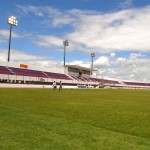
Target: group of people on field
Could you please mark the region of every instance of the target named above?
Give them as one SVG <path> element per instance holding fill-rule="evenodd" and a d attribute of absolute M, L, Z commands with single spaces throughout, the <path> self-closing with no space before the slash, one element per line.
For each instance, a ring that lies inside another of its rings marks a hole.
<path fill-rule="evenodd" d="M 56 90 L 57 86 L 57 84 L 54 80 L 53 85 L 53 90 Z M 59 91 L 63 90 L 62 89 L 62 82 L 60 80 L 59 85 Z"/>

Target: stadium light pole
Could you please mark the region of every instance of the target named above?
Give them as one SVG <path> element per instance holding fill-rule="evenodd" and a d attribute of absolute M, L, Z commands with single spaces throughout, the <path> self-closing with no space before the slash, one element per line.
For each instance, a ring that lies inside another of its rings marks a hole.
<path fill-rule="evenodd" d="M 65 67 L 66 54 L 66 47 L 70 45 L 69 44 L 68 40 L 64 40 L 66 41 L 63 41 L 64 49 L 64 65 Z"/>
<path fill-rule="evenodd" d="M 95 53 L 91 53 L 92 62 L 91 63 L 91 74 L 92 76 L 93 66 L 93 57 L 95 57 Z"/>
<path fill-rule="evenodd" d="M 16 17 L 12 16 L 11 16 L 9 17 L 8 18 L 8 24 L 10 24 L 10 33 L 9 40 L 8 53 L 8 63 L 10 60 L 10 52 L 11 38 L 12 26 L 17 26 L 18 20 L 17 22 Z"/>

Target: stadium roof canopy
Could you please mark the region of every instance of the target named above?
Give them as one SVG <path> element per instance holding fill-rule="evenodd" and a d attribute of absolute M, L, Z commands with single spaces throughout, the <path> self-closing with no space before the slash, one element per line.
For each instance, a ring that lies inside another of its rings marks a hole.
<path fill-rule="evenodd" d="M 88 71 L 91 71 L 91 68 L 84 67 L 76 65 L 65 65 L 65 67 L 75 68 L 76 69 Z M 97 71 L 99 70 L 93 69 L 93 71 Z"/>

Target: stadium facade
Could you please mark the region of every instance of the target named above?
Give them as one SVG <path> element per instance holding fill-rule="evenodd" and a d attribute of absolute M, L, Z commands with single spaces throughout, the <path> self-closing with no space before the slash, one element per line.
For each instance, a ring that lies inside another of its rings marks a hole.
<path fill-rule="evenodd" d="M 52 84 L 55 80 L 58 84 L 61 80 L 63 84 L 63 87 L 68 88 L 136 88 L 149 89 L 150 87 L 150 83 L 140 82 L 136 82 L 117 80 L 113 80 L 101 78 L 99 78 L 95 75 L 97 70 L 93 69 L 92 72 L 93 72 L 91 75 L 91 69 L 89 68 L 84 67 L 75 65 L 65 65 L 65 67 L 53 68 L 48 68 L 30 65 L 21 63 L 22 64 L 11 62 L 0 61 L 0 87 L 49 87 L 47 88 L 52 87 Z"/>

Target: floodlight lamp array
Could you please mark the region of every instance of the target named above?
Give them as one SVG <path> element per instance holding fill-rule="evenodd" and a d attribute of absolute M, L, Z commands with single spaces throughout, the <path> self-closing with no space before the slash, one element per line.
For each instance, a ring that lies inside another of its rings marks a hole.
<path fill-rule="evenodd" d="M 66 41 L 63 41 L 63 45 L 65 46 L 69 46 L 69 44 L 68 40 L 64 40 Z"/>
<path fill-rule="evenodd" d="M 8 18 L 8 24 L 10 24 L 14 26 L 17 26 L 18 24 L 18 20 L 17 22 L 16 17 L 12 16 L 11 16 L 9 17 Z"/>
<path fill-rule="evenodd" d="M 91 57 L 95 57 L 95 53 L 91 53 Z"/>

